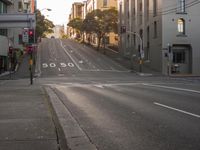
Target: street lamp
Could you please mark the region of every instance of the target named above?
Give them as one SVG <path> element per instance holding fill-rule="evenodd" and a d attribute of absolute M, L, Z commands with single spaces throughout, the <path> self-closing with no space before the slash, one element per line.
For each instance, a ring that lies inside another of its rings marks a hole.
<path fill-rule="evenodd" d="M 49 8 L 44 8 L 38 11 L 40 11 L 40 12 L 44 10 L 51 11 L 53 10 Z M 37 13 L 37 10 L 36 11 Z"/>

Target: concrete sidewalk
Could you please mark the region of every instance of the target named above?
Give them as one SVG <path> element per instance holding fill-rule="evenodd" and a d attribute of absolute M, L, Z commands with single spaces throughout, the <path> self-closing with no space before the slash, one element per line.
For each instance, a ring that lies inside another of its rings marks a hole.
<path fill-rule="evenodd" d="M 0 81 L 0 150 L 59 150 L 59 144 L 57 138 L 56 129 L 52 120 L 51 114 L 45 93 L 41 87 L 37 85 L 30 86 L 27 78 L 22 80 Z"/>

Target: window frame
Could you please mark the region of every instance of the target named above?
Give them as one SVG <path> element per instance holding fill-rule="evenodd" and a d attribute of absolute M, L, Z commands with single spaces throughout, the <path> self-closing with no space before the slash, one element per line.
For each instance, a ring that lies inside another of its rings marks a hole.
<path fill-rule="evenodd" d="M 178 35 L 185 35 L 186 33 L 185 29 L 186 31 L 185 19 L 183 18 L 178 18 L 177 23 L 177 27 Z"/>

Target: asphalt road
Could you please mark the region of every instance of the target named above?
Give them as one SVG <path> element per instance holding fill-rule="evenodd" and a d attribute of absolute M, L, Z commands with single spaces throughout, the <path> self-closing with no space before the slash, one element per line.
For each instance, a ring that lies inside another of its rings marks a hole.
<path fill-rule="evenodd" d="M 183 78 L 179 79 L 162 76 L 140 76 L 123 67 L 102 54 L 88 47 L 69 40 L 49 39 L 43 39 L 38 52 L 36 70 L 38 77 L 35 82 L 52 88 L 59 97 L 63 104 L 71 113 L 82 129 L 89 138 L 92 143 L 96 146 L 98 150 L 200 150 L 200 83 L 198 78 L 188 80 Z"/>

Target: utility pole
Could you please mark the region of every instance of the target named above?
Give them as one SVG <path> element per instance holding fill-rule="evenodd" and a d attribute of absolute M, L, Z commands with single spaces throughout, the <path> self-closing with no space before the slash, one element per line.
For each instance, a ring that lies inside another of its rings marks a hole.
<path fill-rule="evenodd" d="M 141 37 L 138 33 L 134 32 L 127 32 L 129 33 L 137 36 L 140 42 L 139 46 L 138 44 L 139 56 L 139 72 L 142 72 L 142 68 L 144 56 L 143 43 L 143 41 Z"/>

